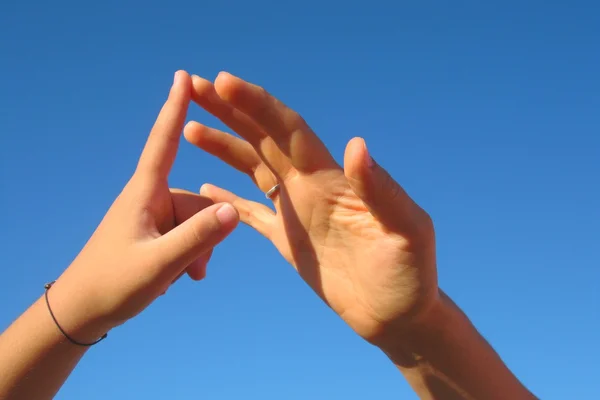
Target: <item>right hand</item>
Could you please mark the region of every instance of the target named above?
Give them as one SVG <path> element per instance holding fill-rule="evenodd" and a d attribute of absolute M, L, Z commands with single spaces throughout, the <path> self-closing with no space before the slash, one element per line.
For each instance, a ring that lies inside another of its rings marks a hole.
<path fill-rule="evenodd" d="M 187 140 L 250 176 L 263 193 L 279 182 L 281 190 L 273 196 L 276 213 L 264 205 L 245 199 L 218 187 L 205 184 L 200 193 L 218 202 L 230 202 L 238 209 L 242 220 L 269 239 L 322 299 L 361 336 L 370 342 L 381 345 L 387 336 L 410 330 L 423 323 L 440 298 L 437 282 L 433 225 L 429 217 L 380 166 L 372 160 L 362 139 L 356 137 L 347 146 L 343 168 L 339 166 L 324 145 L 299 115 L 261 88 L 228 74 L 221 73 L 213 84 L 199 77 L 193 76 L 194 100 L 241 136 L 244 140 L 194 122 L 187 125 L 184 131 Z"/>
<path fill-rule="evenodd" d="M 239 220 L 238 212 L 228 203 L 213 204 L 211 200 L 193 193 L 169 189 L 167 178 L 175 158 L 191 95 L 191 79 L 187 73 L 180 71 L 176 75 L 170 94 L 151 132 L 135 172 L 79 255 L 57 281 L 49 293 L 50 304 L 60 324 L 72 337 L 81 341 L 92 341 L 107 331 L 138 314 L 166 290 L 186 269 L 193 279 L 202 279 L 211 250 L 235 228 Z"/>

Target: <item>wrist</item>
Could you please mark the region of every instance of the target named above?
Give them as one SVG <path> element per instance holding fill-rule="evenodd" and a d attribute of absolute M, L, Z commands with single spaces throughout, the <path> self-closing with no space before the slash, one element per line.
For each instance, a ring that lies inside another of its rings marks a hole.
<path fill-rule="evenodd" d="M 399 324 L 395 326 L 391 326 L 376 344 L 396 365 L 410 367 L 425 361 L 426 354 L 433 348 L 439 348 L 456 336 L 456 330 L 460 325 L 457 320 L 466 317 L 443 291 L 439 290 L 438 297 L 425 312 L 409 324 Z"/>
<path fill-rule="evenodd" d="M 73 341 L 80 343 L 93 343 L 109 331 L 112 327 L 95 313 L 94 303 L 90 301 L 89 296 L 85 288 L 80 285 L 74 285 L 67 279 L 61 276 L 47 291 L 48 313 L 52 313 L 55 319 L 56 329 L 61 330 Z"/>

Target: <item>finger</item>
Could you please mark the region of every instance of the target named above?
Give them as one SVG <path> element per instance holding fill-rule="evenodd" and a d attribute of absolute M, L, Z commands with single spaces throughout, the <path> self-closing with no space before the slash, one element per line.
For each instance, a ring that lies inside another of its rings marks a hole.
<path fill-rule="evenodd" d="M 233 231 L 239 220 L 239 215 L 233 206 L 229 204 L 216 204 L 202 210 L 163 236 L 154 241 L 156 265 L 161 266 L 169 266 L 160 268 L 170 276 L 176 276 L 195 260 L 221 242 L 227 235 Z"/>
<path fill-rule="evenodd" d="M 214 204 L 210 198 L 192 192 L 179 189 L 170 189 L 174 212 L 175 222 L 176 226 L 181 224 L 200 211 Z M 206 266 L 212 254 L 212 248 L 190 264 L 181 274 L 186 273 L 194 280 L 198 280 L 203 279 L 206 273 Z"/>
<path fill-rule="evenodd" d="M 219 158 L 236 169 L 252 177 L 256 169 L 262 162 L 262 161 L 252 146 L 246 141 L 216 129 L 207 127 L 197 122 L 193 121 L 186 125 L 184 132 L 185 138 L 191 143 L 211 154 Z"/>
<path fill-rule="evenodd" d="M 190 191 L 172 188 L 170 189 L 176 226 L 181 224 L 202 210 L 214 204 L 214 202 L 209 198 Z"/>
<path fill-rule="evenodd" d="M 230 128 L 244 138 L 253 145 L 258 144 L 261 140 L 267 136 L 253 120 L 227 102 L 220 98 L 214 87 L 213 83 L 196 75 L 192 75 L 192 99 L 199 105 L 207 111 L 218 118 Z"/>
<path fill-rule="evenodd" d="M 376 163 L 369 154 L 364 140 L 360 138 L 354 138 L 348 144 L 345 152 L 344 163 L 344 172 L 354 193 L 359 197 L 370 211 L 381 223 L 404 233 L 413 233 L 430 224 L 429 216 L 413 201 L 399 184 L 390 176 L 388 172 Z"/>
<path fill-rule="evenodd" d="M 281 151 L 289 157 L 292 164 L 298 171 L 309 173 L 321 169 L 339 167 L 325 146 L 313 132 L 301 116 L 260 87 L 247 82 L 230 74 L 221 72 L 215 81 L 214 87 L 219 97 L 248 116 L 267 134 L 274 139 Z"/>
<path fill-rule="evenodd" d="M 218 118 L 227 126 L 247 141 L 255 150 L 257 154 L 272 171 L 278 176 L 284 178 L 289 175 L 292 166 L 288 157 L 283 154 L 272 138 L 266 135 L 258 125 L 249 117 L 219 97 L 212 82 L 194 75 L 192 78 L 193 89 L 192 94 L 194 101 L 210 113 Z"/>
<path fill-rule="evenodd" d="M 213 185 L 208 184 L 204 184 L 200 191 L 201 195 L 211 198 L 214 202 L 226 202 L 231 204 L 237 209 L 242 222 L 252 227 L 268 239 L 270 239 L 272 230 L 276 219 L 276 214 L 269 208 L 262 204 L 244 199 L 228 191 Z"/>
<path fill-rule="evenodd" d="M 187 140 L 210 154 L 217 157 L 236 169 L 248 175 L 264 193 L 277 183 L 277 179 L 269 167 L 264 163 L 250 144 L 246 141 L 229 134 L 213 128 L 208 127 L 196 122 L 189 122 L 184 129 L 184 134 Z"/>
<path fill-rule="evenodd" d="M 181 132 L 184 124 L 191 96 L 191 80 L 188 74 L 183 71 L 178 71 L 175 75 L 173 84 L 167 100 L 163 106 L 153 127 L 139 161 L 138 166 L 138 171 L 154 174 L 164 177 L 168 175 L 176 156 Z"/>
<path fill-rule="evenodd" d="M 197 281 L 204 279 L 206 275 L 206 268 L 209 260 L 212 254 L 212 249 L 191 263 L 185 270 L 180 272 L 176 278 L 172 280 L 171 285 L 175 284 L 186 272 L 190 278 Z M 167 291 L 166 290 L 160 295 L 164 295 Z"/>
<path fill-rule="evenodd" d="M 198 281 L 204 279 L 206 276 L 207 266 L 210 259 L 212 255 L 213 250 L 209 250 L 209 251 L 200 256 L 201 257 L 197 259 L 190 264 L 186 270 L 189 277 L 193 280 Z"/>

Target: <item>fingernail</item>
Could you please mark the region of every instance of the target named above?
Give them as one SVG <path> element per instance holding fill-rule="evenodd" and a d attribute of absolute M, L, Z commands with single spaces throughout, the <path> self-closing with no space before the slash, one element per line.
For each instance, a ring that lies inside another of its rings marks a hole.
<path fill-rule="evenodd" d="M 367 146 L 365 141 L 363 139 L 363 143 L 365 148 L 365 154 L 367 166 L 370 168 L 372 168 L 375 164 L 374 160 L 369 153 Z"/>
<path fill-rule="evenodd" d="M 174 75 L 173 82 L 173 84 L 176 84 L 178 80 L 179 75 L 179 71 L 176 71 Z"/>
<path fill-rule="evenodd" d="M 233 206 L 229 204 L 225 204 L 217 210 L 216 215 L 219 221 L 223 225 L 229 225 L 236 221 L 238 217 L 237 213 Z"/>

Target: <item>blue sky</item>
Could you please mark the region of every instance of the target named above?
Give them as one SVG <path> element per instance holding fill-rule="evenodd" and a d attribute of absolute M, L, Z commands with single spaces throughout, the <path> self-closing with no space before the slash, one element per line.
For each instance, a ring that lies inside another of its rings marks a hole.
<path fill-rule="evenodd" d="M 133 170 L 144 141 L 169 88 L 174 70 L 181 69 L 212 79 L 222 69 L 261 84 L 303 114 L 340 161 L 347 141 L 354 136 L 365 136 L 371 152 L 431 215 L 436 223 L 440 284 L 457 302 L 525 384 L 544 399 L 599 398 L 598 371 L 600 319 L 599 275 L 600 173 L 600 7 L 592 1 L 416 2 L 286 2 L 116 1 L 92 2 L 23 0 L 0 4 L 0 216 L 2 220 L 0 251 L 3 281 L 0 293 L 0 326 L 2 330 L 42 293 L 44 283 L 57 277 L 82 247 Z M 215 253 L 205 281 L 196 284 L 185 278 L 136 319 L 113 331 L 106 341 L 90 350 L 57 399 L 317 399 L 416 398 L 401 376 L 378 350 L 363 342 L 319 301 L 267 241 L 243 225 Z M 171 185 L 195 191 L 205 182 L 218 184 L 260 201 L 262 194 L 244 177 L 184 141 L 171 177 Z M 188 118 L 223 126 L 194 106 Z"/>

